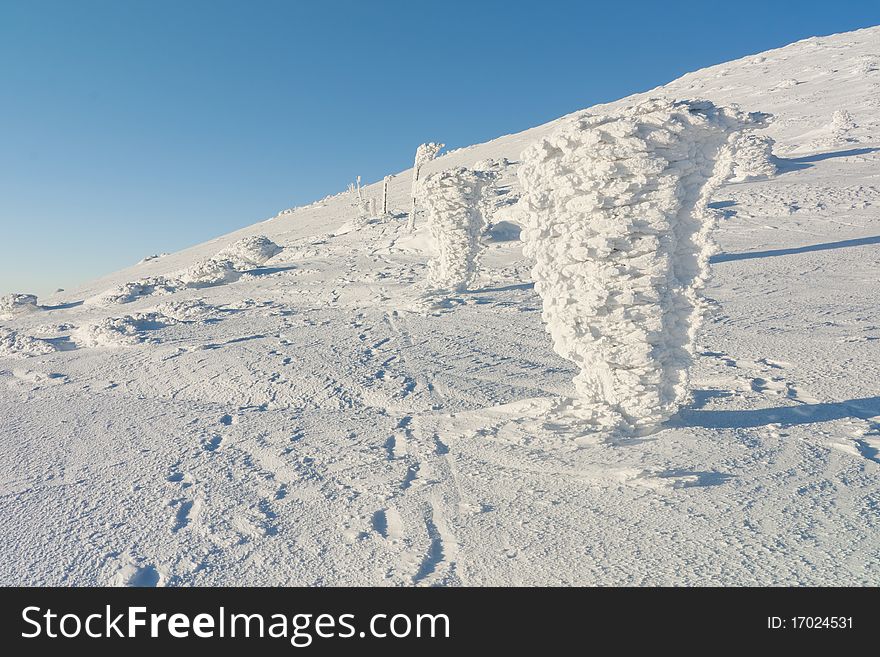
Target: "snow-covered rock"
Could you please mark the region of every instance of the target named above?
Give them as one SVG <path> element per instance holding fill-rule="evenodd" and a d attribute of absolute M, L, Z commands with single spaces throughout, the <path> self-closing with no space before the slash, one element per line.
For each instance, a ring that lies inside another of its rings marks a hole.
<path fill-rule="evenodd" d="M 158 294 L 171 294 L 183 286 L 182 281 L 164 276 L 159 276 L 140 279 L 122 284 L 107 290 L 86 300 L 87 305 L 98 305 L 123 304 L 130 303 L 147 296 Z"/>
<path fill-rule="evenodd" d="M 40 310 L 40 307 L 37 302 L 37 296 L 28 294 L 13 293 L 0 297 L 0 317 L 7 318 L 18 315 L 33 312 Z"/>
<path fill-rule="evenodd" d="M 248 236 L 237 241 L 223 249 L 213 257 L 218 260 L 229 260 L 237 270 L 245 270 L 260 267 L 283 250 L 279 245 L 263 235 Z"/>
<path fill-rule="evenodd" d="M 543 316 L 557 352 L 581 368 L 574 382 L 582 400 L 594 406 L 596 424 L 632 431 L 648 430 L 671 416 L 686 397 L 686 373 L 698 316 L 698 291 L 704 284 L 711 247 L 707 183 L 718 184 L 728 175 L 733 162 L 725 146 L 731 133 L 760 124 L 762 117 L 718 107 L 707 101 L 649 100 L 605 116 L 585 116 L 524 151 L 519 175 L 528 219 L 522 234 L 525 254 L 534 259 L 533 277 L 544 306 Z M 724 171 L 715 171 L 723 148 Z"/>
<path fill-rule="evenodd" d="M 78 347 L 112 347 L 137 344 L 148 341 L 147 332 L 159 329 L 175 323 L 173 319 L 157 312 L 151 312 L 117 317 L 109 317 L 78 327 L 71 332 L 71 337 Z"/>
<path fill-rule="evenodd" d="M 0 327 L 0 357 L 27 357 L 47 354 L 56 351 L 54 345 L 50 342 L 30 336 L 21 332 Z"/>

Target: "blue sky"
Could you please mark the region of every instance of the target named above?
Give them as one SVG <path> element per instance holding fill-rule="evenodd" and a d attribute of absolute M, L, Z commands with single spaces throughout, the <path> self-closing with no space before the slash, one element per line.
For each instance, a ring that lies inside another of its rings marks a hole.
<path fill-rule="evenodd" d="M 411 165 L 414 148 L 423 141 L 444 141 L 450 149 L 525 129 L 574 110 L 656 86 L 696 69 L 812 36 L 880 24 L 880 3 L 875 0 L 820 2 L 677 2 L 539 2 L 484 0 L 478 2 L 354 1 L 182 0 L 0 1 L 0 291 L 48 293 L 127 266 L 152 253 L 177 250 L 341 190 L 359 174 L 368 182 Z"/>

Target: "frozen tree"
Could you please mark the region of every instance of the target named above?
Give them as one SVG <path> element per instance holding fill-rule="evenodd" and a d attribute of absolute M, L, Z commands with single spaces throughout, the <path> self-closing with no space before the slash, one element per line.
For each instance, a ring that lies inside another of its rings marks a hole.
<path fill-rule="evenodd" d="M 543 301 L 543 317 L 557 353 L 574 362 L 581 370 L 574 380 L 583 417 L 601 427 L 636 433 L 647 432 L 674 414 L 687 395 L 687 371 L 701 307 L 699 292 L 705 282 L 712 245 L 709 234 L 715 217 L 707 206 L 712 191 L 728 176 L 733 165 L 727 139 L 740 129 L 761 126 L 766 116 L 717 107 L 706 101 L 650 100 L 607 116 L 583 116 L 524 151 L 519 176 L 523 190 L 524 230 L 525 254 L 534 259 L 533 278 Z"/>
<path fill-rule="evenodd" d="M 415 227 L 415 221 L 416 207 L 418 192 L 418 183 L 422 166 L 436 158 L 439 152 L 446 144 L 430 142 L 421 144 L 416 151 L 413 170 L 412 189 L 412 203 L 408 223 L 408 228 L 412 231 Z"/>
<path fill-rule="evenodd" d="M 751 132 L 737 134 L 731 144 L 733 159 L 733 176 L 731 180 L 735 182 L 742 182 L 765 179 L 773 176 L 778 172 L 777 160 L 772 152 L 775 141 L 767 135 L 762 135 Z"/>
<path fill-rule="evenodd" d="M 454 168 L 427 176 L 421 183 L 418 190 L 420 199 L 427 209 L 429 230 L 434 244 L 435 254 L 428 264 L 428 283 L 432 288 L 457 291 L 465 290 L 473 281 L 478 270 L 480 250 L 480 237 L 487 222 L 481 211 L 481 201 L 485 189 L 493 183 L 495 174 L 460 168 Z"/>
<path fill-rule="evenodd" d="M 833 112 L 830 127 L 833 137 L 840 141 L 854 141 L 850 135 L 851 131 L 855 129 L 857 125 L 853 116 L 849 111 L 843 109 Z"/>

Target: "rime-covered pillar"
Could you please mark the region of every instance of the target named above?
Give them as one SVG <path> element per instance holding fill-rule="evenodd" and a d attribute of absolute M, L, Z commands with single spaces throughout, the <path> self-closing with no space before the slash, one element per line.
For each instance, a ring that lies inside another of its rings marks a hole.
<path fill-rule="evenodd" d="M 461 168 L 454 168 L 427 176 L 419 185 L 419 199 L 427 209 L 429 230 L 434 246 L 435 254 L 428 264 L 428 285 L 433 288 L 454 291 L 463 291 L 472 283 L 478 270 L 481 247 L 480 237 L 487 223 L 481 210 L 481 201 L 484 189 L 494 181 L 494 174 Z"/>
<path fill-rule="evenodd" d="M 523 152 L 519 174 L 526 225 L 521 235 L 526 255 L 534 259 L 533 278 L 543 301 L 543 317 L 557 353 L 578 365 L 581 371 L 574 380 L 582 408 L 600 426 L 636 433 L 648 432 L 675 413 L 687 395 L 687 370 L 700 314 L 699 292 L 705 282 L 712 245 L 709 235 L 714 216 L 707 206 L 711 191 L 728 176 L 732 160 L 726 145 L 730 136 L 743 128 L 760 126 L 765 115 L 746 115 L 734 109 L 719 108 L 706 101 L 679 101 L 651 100 L 606 116 L 582 116 Z"/>

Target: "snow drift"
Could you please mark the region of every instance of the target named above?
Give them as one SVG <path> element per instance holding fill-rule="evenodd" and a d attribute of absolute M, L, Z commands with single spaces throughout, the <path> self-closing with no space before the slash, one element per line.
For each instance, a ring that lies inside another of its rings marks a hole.
<path fill-rule="evenodd" d="M 648 430 L 671 416 L 686 396 L 686 373 L 698 317 L 698 292 L 704 284 L 711 247 L 711 212 L 707 207 L 710 190 L 728 176 L 733 161 L 725 143 L 735 131 L 763 124 L 764 115 L 748 115 L 704 101 L 649 100 L 606 116 L 583 115 L 523 152 L 519 178 L 524 191 L 520 206 L 525 210 L 524 252 L 536 261 L 533 270 L 535 286 L 543 300 L 543 317 L 557 352 L 581 367 L 574 384 L 592 420 L 601 426 L 635 432 Z"/>
<path fill-rule="evenodd" d="M 57 351 L 51 342 L 30 336 L 17 331 L 0 327 L 0 357 L 13 357 L 18 358 L 43 355 Z"/>
<path fill-rule="evenodd" d="M 104 305 L 129 303 L 144 297 L 160 294 L 171 294 L 183 289 L 210 287 L 233 282 L 239 279 L 243 273 L 261 266 L 284 249 L 265 236 L 258 235 L 244 238 L 231 244 L 209 258 L 168 276 L 149 277 L 125 283 L 105 291 L 87 300 L 88 305 Z"/>
<path fill-rule="evenodd" d="M 0 317 L 6 318 L 10 318 L 17 315 L 28 313 L 40 310 L 40 306 L 37 303 L 37 297 L 30 294 L 22 294 L 14 293 L 0 297 Z"/>

